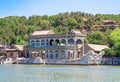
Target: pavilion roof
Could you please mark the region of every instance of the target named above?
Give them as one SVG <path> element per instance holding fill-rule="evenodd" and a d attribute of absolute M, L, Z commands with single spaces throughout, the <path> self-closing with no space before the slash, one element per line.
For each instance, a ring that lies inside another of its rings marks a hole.
<path fill-rule="evenodd" d="M 81 35 L 82 34 L 80 30 L 76 29 L 72 29 L 72 31 L 71 29 L 69 33 L 74 34 L 80 34 Z"/>
<path fill-rule="evenodd" d="M 105 23 L 110 22 L 114 22 L 115 24 L 115 21 L 113 20 L 107 20 L 103 21 Z"/>
<path fill-rule="evenodd" d="M 94 44 L 89 44 L 87 45 L 95 51 L 101 51 L 106 48 L 108 48 L 108 49 L 110 48 L 106 45 L 102 45 Z"/>
<path fill-rule="evenodd" d="M 39 30 L 41 31 L 36 31 L 31 35 L 46 35 L 50 34 L 54 34 L 56 33 L 52 30 Z"/>

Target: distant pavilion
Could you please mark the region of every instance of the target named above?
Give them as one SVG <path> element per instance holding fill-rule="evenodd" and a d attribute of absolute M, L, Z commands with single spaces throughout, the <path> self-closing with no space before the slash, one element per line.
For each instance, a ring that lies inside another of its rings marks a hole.
<path fill-rule="evenodd" d="M 105 31 L 108 29 L 113 30 L 119 26 L 117 24 L 116 26 L 116 21 L 110 20 L 107 20 L 103 21 L 101 25 L 94 25 L 94 27 L 96 30 Z"/>

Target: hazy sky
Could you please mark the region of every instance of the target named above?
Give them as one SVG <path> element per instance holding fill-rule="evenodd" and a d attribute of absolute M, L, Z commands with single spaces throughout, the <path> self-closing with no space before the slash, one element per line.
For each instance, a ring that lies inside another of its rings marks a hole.
<path fill-rule="evenodd" d="M 27 16 L 36 15 L 54 15 L 59 13 L 70 12 L 80 11 L 83 12 L 95 14 L 99 13 L 102 14 L 120 14 L 120 0 L 0 0 L 0 19 L 1 17 L 17 15 L 20 16 L 24 16 L 22 15 L 29 17 Z"/>

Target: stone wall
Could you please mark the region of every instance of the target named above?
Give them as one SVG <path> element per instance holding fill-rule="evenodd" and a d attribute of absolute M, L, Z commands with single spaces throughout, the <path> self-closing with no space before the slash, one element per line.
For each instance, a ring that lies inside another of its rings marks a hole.
<path fill-rule="evenodd" d="M 110 57 L 104 58 L 103 56 L 101 63 L 101 64 L 106 65 L 120 65 L 120 57 Z"/>

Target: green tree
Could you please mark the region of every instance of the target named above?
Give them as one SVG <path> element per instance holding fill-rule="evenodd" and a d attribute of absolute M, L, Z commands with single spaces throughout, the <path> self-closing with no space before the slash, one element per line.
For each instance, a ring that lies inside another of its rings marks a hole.
<path fill-rule="evenodd" d="M 69 22 L 68 25 L 75 28 L 77 27 L 77 21 L 73 18 L 69 18 Z"/>
<path fill-rule="evenodd" d="M 120 29 L 118 28 L 116 28 L 112 33 L 111 31 L 109 38 L 110 36 L 110 39 L 116 43 L 120 41 Z"/>
<path fill-rule="evenodd" d="M 107 38 L 104 34 L 103 32 L 97 31 L 95 32 L 89 33 L 87 37 L 89 43 L 98 44 L 107 44 Z"/>
<path fill-rule="evenodd" d="M 41 29 L 46 29 L 50 28 L 50 22 L 47 20 L 41 20 L 40 23 Z"/>
<path fill-rule="evenodd" d="M 100 26 L 104 20 L 114 20 L 119 27 L 120 25 L 120 15 L 108 14 L 99 14 L 93 15 L 88 13 L 80 12 L 64 12 L 66 13 L 61 13 L 54 15 L 51 16 L 43 15 L 44 16 L 34 15 L 27 18 L 24 16 L 10 16 L 2 18 L 0 18 L 0 38 L 3 44 L 6 36 L 7 37 L 6 40 L 8 39 L 8 43 L 13 44 L 24 44 L 28 43 L 28 36 L 34 32 L 35 30 L 44 29 L 52 29 L 58 34 L 66 33 L 70 30 L 68 29 L 85 29 L 90 32 L 87 37 L 86 42 L 100 44 L 109 44 L 111 48 L 114 47 L 113 51 L 117 52 L 119 51 L 115 48 L 118 48 L 119 37 L 116 37 L 119 36 L 119 32 L 115 38 L 114 35 L 116 32 L 114 34 L 111 30 L 110 32 L 107 28 L 107 31 L 101 33 L 95 32 L 91 32 L 94 30 L 92 30 L 93 25 L 97 25 L 96 24 Z M 18 40 L 18 36 L 21 37 L 21 41 Z M 107 41 L 106 39 L 107 36 Z M 98 29 L 97 31 L 99 31 Z"/>
<path fill-rule="evenodd" d="M 103 51 L 104 51 L 106 56 L 111 57 L 117 56 L 116 55 L 116 54 L 114 50 L 112 49 L 103 49 Z"/>
<path fill-rule="evenodd" d="M 120 57 L 120 29 L 118 28 L 117 28 L 112 32 L 111 32 L 109 37 L 111 41 L 111 42 L 113 45 L 112 46 L 113 51 L 114 49 L 115 55 Z"/>

